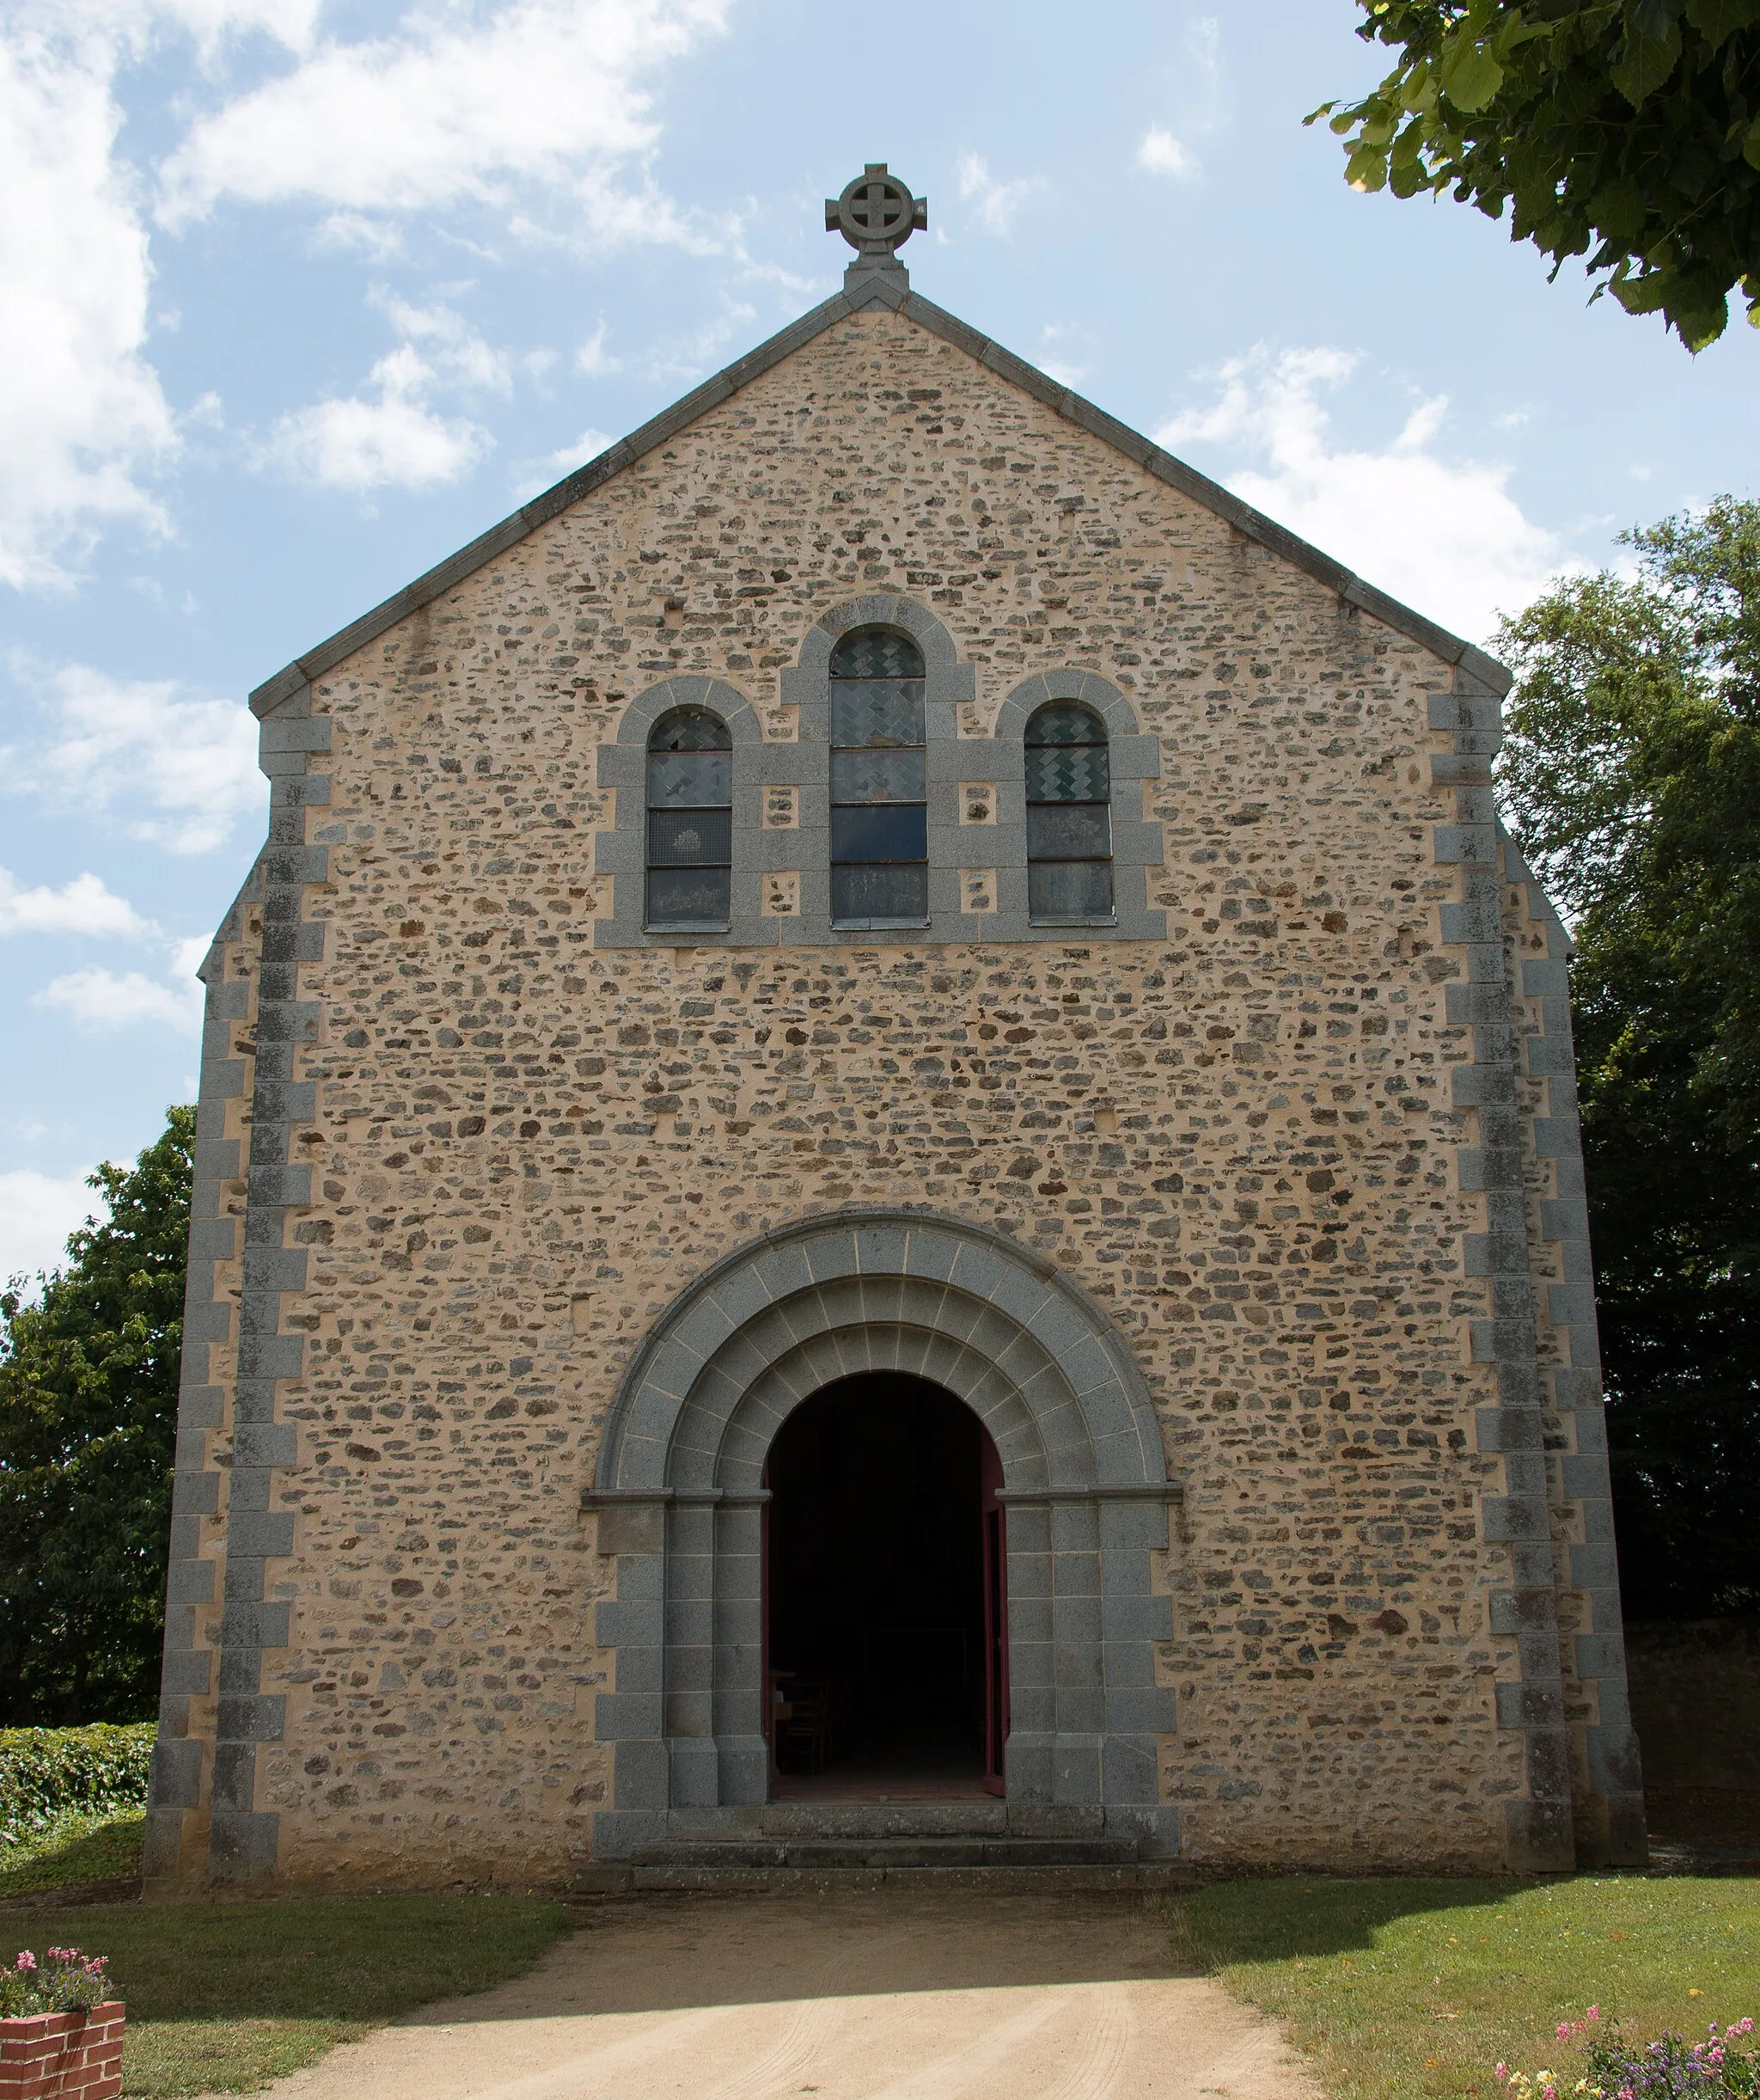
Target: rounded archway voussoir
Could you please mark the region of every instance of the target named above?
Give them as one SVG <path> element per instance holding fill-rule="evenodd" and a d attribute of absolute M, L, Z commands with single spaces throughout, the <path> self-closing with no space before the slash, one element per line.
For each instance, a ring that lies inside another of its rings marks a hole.
<path fill-rule="evenodd" d="M 920 1338 L 921 1349 L 919 1374 L 944 1386 L 979 1411 L 971 1396 L 990 1370 L 984 1360 L 956 1338 L 914 1322 L 912 1332 Z"/>
<path fill-rule="evenodd" d="M 808 1316 L 818 1327 L 830 1332 L 865 1324 L 867 1318 L 865 1304 L 863 1279 L 853 1274 L 822 1282 L 812 1292 L 790 1301 L 785 1309 L 792 1323 L 798 1311 L 810 1300 L 816 1301 L 816 1313 Z"/>
<path fill-rule="evenodd" d="M 911 1290 L 908 1280 L 895 1275 L 864 1277 L 861 1282 L 860 1296 L 863 1319 L 870 1326 L 895 1325 L 908 1316 Z"/>
<path fill-rule="evenodd" d="M 895 1279 L 903 1274 L 908 1240 L 908 1228 L 901 1222 L 889 1221 L 859 1225 L 855 1229 L 856 1252 L 861 1272 L 865 1277 Z"/>
<path fill-rule="evenodd" d="M 855 1230 L 846 1226 L 840 1228 L 828 1228 L 804 1242 L 804 1251 L 812 1280 L 820 1286 L 860 1274 L 860 1269 Z"/>
<path fill-rule="evenodd" d="M 906 1231 L 906 1250 L 902 1272 L 909 1277 L 944 1283 L 950 1281 L 962 1243 L 958 1235 L 932 1219 L 911 1222 Z"/>
<path fill-rule="evenodd" d="M 742 1467 L 757 1450 L 746 1438 L 769 1436 L 806 1394 L 859 1368 L 905 1369 L 933 1379 L 974 1407 L 1006 1454 L 1005 1472 L 1024 1467 L 1042 1484 L 1158 1483 L 1166 1477 L 1157 1423 L 1127 1346 L 1078 1289 L 991 1228 L 932 1212 L 838 1213 L 784 1228 L 717 1264 L 697 1290 L 683 1292 L 631 1368 L 614 1406 L 598 1476 L 608 1485 L 636 1486 L 723 1468 L 730 1451 L 709 1457 L 712 1433 L 724 1440 L 739 1418 Z M 680 1466 L 655 1460 L 675 1444 Z"/>

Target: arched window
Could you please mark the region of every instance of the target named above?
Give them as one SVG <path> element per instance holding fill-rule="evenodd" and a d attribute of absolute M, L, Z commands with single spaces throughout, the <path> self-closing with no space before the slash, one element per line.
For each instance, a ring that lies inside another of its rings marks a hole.
<path fill-rule="evenodd" d="M 646 921 L 651 928 L 725 930 L 730 916 L 732 745 L 727 727 L 718 717 L 704 709 L 686 707 L 665 713 L 651 733 L 648 744 Z"/>
<path fill-rule="evenodd" d="M 1038 923 L 1111 919 L 1114 907 L 1109 822 L 1110 785 L 1107 732 L 1094 712 L 1074 701 L 1059 701 L 1041 707 L 1028 722 L 1024 741 L 1030 919 Z"/>
<path fill-rule="evenodd" d="M 836 923 L 859 927 L 920 925 L 928 920 L 925 673 L 923 655 L 911 638 L 893 629 L 874 627 L 854 629 L 840 640 L 829 661 L 832 916 Z"/>

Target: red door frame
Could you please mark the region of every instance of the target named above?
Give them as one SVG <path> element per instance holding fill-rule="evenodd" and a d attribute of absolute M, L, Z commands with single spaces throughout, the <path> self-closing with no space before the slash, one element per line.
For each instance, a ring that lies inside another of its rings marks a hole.
<path fill-rule="evenodd" d="M 767 1748 L 767 1801 L 770 1797 L 778 1772 L 775 1742 L 774 1693 L 771 1678 L 770 1650 L 770 1514 L 768 1463 L 761 1472 L 761 1484 L 765 1497 L 760 1508 L 761 1544 L 761 1729 Z"/>
<path fill-rule="evenodd" d="M 1005 1747 L 1010 1730 L 1007 1586 L 1006 1510 L 998 1496 L 1004 1482 L 999 1456 L 988 1433 L 981 1427 L 981 1477 L 980 1517 L 983 1550 L 985 1790 L 998 1797 L 1005 1794 Z"/>

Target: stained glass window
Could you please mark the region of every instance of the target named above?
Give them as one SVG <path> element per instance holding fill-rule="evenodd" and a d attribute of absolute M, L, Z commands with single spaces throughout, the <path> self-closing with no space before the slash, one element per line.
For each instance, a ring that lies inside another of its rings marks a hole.
<path fill-rule="evenodd" d="M 1097 716 L 1079 703 L 1056 701 L 1038 709 L 1029 722 L 1025 737 L 1026 805 L 1030 916 L 1036 922 L 1111 919 L 1114 905 L 1109 825 L 1110 783 L 1107 732 Z"/>
<path fill-rule="evenodd" d="M 845 635 L 832 653 L 830 675 L 832 910 L 836 923 L 858 926 L 920 925 L 928 919 L 924 663 L 914 641 L 893 629 L 865 627 Z"/>
<path fill-rule="evenodd" d="M 731 751 L 729 731 L 717 717 L 704 709 L 678 708 L 663 717 L 651 734 L 648 746 L 646 923 L 651 927 L 724 930 L 730 915 L 731 811 Z"/>

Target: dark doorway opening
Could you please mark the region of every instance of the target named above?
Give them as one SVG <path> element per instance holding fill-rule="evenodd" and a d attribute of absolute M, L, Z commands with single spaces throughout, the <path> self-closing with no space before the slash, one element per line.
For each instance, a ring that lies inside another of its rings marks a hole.
<path fill-rule="evenodd" d="M 800 1405 L 778 1435 L 768 1456 L 766 1564 L 767 1679 L 771 1727 L 772 1794 L 779 1798 L 865 1799 L 962 1798 L 1001 1791 L 1001 1743 L 1006 1731 L 1005 1590 L 999 1462 L 978 1417 L 944 1389 L 917 1376 L 876 1373 L 842 1379 Z"/>

